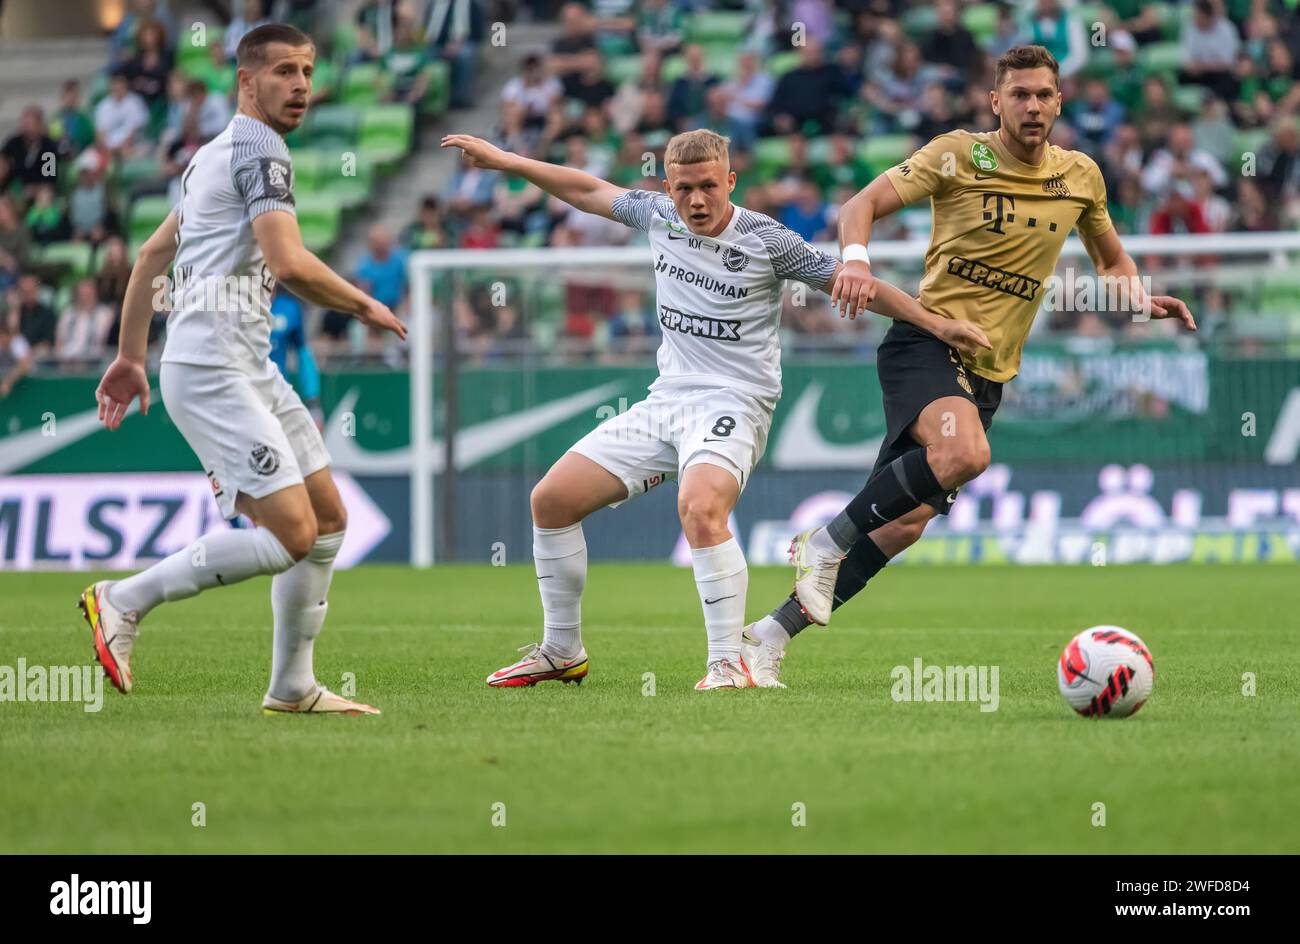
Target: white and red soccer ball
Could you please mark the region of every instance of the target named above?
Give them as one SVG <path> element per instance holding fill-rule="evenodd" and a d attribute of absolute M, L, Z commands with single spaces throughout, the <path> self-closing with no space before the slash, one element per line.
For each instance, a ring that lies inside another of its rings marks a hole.
<path fill-rule="evenodd" d="M 1149 650 L 1136 634 L 1117 626 L 1101 625 L 1084 630 L 1073 638 L 1063 651 L 1058 662 L 1058 683 L 1062 695 L 1075 711 L 1086 717 L 1126 717 L 1136 712 L 1150 696 L 1154 681 L 1153 661 Z"/>

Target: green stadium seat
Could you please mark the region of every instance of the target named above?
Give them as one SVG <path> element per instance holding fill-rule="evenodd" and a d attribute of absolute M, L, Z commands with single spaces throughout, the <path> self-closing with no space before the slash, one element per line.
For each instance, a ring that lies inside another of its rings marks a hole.
<path fill-rule="evenodd" d="M 935 8 L 927 5 L 912 8 L 906 11 L 899 19 L 899 24 L 906 35 L 913 40 L 923 39 L 937 27 L 937 12 Z"/>
<path fill-rule="evenodd" d="M 636 81 L 641 74 L 642 66 L 642 59 L 640 55 L 630 55 L 610 58 L 605 61 L 605 73 L 610 82 L 617 86 Z"/>
<path fill-rule="evenodd" d="M 1079 3 L 1074 14 L 1082 24 L 1085 33 L 1091 35 L 1094 24 L 1099 22 L 1109 24 L 1115 23 L 1117 18 L 1113 10 L 1107 3 L 1101 2 Z"/>
<path fill-rule="evenodd" d="M 391 78 L 386 75 L 376 63 L 363 63 L 350 66 L 345 72 L 341 86 L 340 98 L 343 103 L 353 105 L 367 105 L 380 103 L 391 84 Z"/>
<path fill-rule="evenodd" d="M 1181 34 L 1183 21 L 1182 16 L 1182 8 L 1175 3 L 1156 3 L 1151 5 L 1156 7 L 1159 13 L 1161 33 L 1166 40 L 1178 40 Z"/>
<path fill-rule="evenodd" d="M 1113 73 L 1115 67 L 1114 62 L 1114 54 L 1112 50 L 1106 47 L 1090 47 L 1087 59 L 1080 72 L 1080 77 L 1088 79 L 1099 78 L 1104 80 Z"/>
<path fill-rule="evenodd" d="M 753 150 L 753 172 L 759 180 L 766 181 L 774 178 L 791 164 L 791 151 L 789 139 L 783 136 L 767 137 L 758 139 Z"/>
<path fill-rule="evenodd" d="M 357 49 L 359 42 L 359 36 L 356 26 L 345 19 L 340 19 L 335 26 L 332 43 L 334 56 L 338 61 L 343 62 Z"/>
<path fill-rule="evenodd" d="M 155 157 L 125 159 L 117 163 L 113 168 L 110 175 L 112 184 L 115 188 L 129 191 L 133 186 L 157 180 L 163 176 L 162 166 Z"/>
<path fill-rule="evenodd" d="M 1259 313 L 1264 315 L 1293 314 L 1300 313 L 1300 273 L 1281 272 L 1266 274 L 1261 285 L 1258 305 Z"/>
<path fill-rule="evenodd" d="M 205 66 L 210 62 L 211 46 L 222 44 L 224 37 L 224 28 L 213 24 L 205 24 L 205 43 L 201 45 L 194 45 L 195 34 L 190 27 L 186 27 L 177 38 L 175 54 L 177 67 L 189 74 L 193 74 L 192 70 Z"/>
<path fill-rule="evenodd" d="M 830 160 L 832 138 L 828 136 L 821 136 L 808 141 L 807 152 L 809 163 L 815 167 L 823 167 L 828 165 Z"/>
<path fill-rule="evenodd" d="M 960 18 L 963 26 L 972 33 L 975 39 L 981 44 L 993 36 L 996 32 L 998 16 L 998 5 L 991 3 L 977 3 L 964 8 Z"/>
<path fill-rule="evenodd" d="M 134 201 L 129 209 L 128 240 L 133 244 L 141 243 L 149 237 L 165 219 L 172 209 L 171 201 L 165 196 L 145 196 Z"/>
<path fill-rule="evenodd" d="M 318 106 L 310 111 L 303 130 L 306 142 L 315 147 L 331 147 L 346 148 L 354 146 L 357 142 L 362 113 L 362 109 L 350 105 L 327 104 Z"/>
<path fill-rule="evenodd" d="M 410 106 L 403 104 L 389 104 L 366 109 L 361 117 L 358 139 L 360 147 L 372 153 L 387 150 L 391 150 L 404 157 L 411 149 L 414 124 L 414 113 Z"/>
<path fill-rule="evenodd" d="M 768 57 L 766 61 L 766 70 L 773 77 L 777 79 L 800 65 L 800 54 L 795 51 L 781 53 Z"/>
<path fill-rule="evenodd" d="M 1158 42 L 1139 47 L 1138 62 L 1144 76 L 1159 75 L 1174 75 L 1182 65 L 1184 55 L 1182 45 L 1177 42 Z"/>
<path fill-rule="evenodd" d="M 345 211 L 350 211 L 360 208 L 370 201 L 374 188 L 374 178 L 377 165 L 373 157 L 363 150 L 355 153 L 355 159 L 349 161 L 335 172 L 324 174 L 319 183 L 319 192 L 336 200 Z"/>
<path fill-rule="evenodd" d="M 869 166 L 874 176 L 903 161 L 913 153 L 913 142 L 911 136 L 904 134 L 876 135 L 867 138 L 860 147 L 860 155 Z"/>
<path fill-rule="evenodd" d="M 312 78 L 313 96 L 319 98 L 330 98 L 336 90 L 339 75 L 339 71 L 329 59 L 317 59 Z"/>
<path fill-rule="evenodd" d="M 1245 154 L 1251 153 L 1257 156 L 1270 139 L 1271 135 L 1268 129 L 1244 129 L 1234 132 L 1231 152 L 1235 158 L 1236 167 L 1240 168 Z"/>
<path fill-rule="evenodd" d="M 1199 113 L 1204 101 L 1206 90 L 1204 86 L 1194 85 L 1178 85 L 1172 90 L 1171 99 L 1174 105 L 1188 115 L 1194 115 Z"/>
<path fill-rule="evenodd" d="M 93 249 L 87 243 L 67 241 L 50 243 L 38 252 L 37 261 L 44 266 L 55 267 L 65 270 L 67 275 L 73 279 L 78 279 L 92 272 Z"/>
<path fill-rule="evenodd" d="M 296 213 L 304 245 L 314 253 L 325 253 L 339 240 L 343 207 L 337 199 L 327 193 L 310 193 L 296 196 Z"/>
<path fill-rule="evenodd" d="M 718 12 L 700 12 L 684 17 L 683 32 L 687 42 L 706 43 L 720 41 L 738 43 L 747 36 L 752 18 L 752 14 L 720 11 Z"/>
<path fill-rule="evenodd" d="M 293 183 L 295 192 L 310 192 L 321 188 L 324 177 L 332 170 L 337 170 L 337 161 L 332 169 L 327 164 L 327 153 L 326 149 L 308 148 L 290 150 L 293 167 Z"/>
<path fill-rule="evenodd" d="M 428 64 L 422 71 L 427 78 L 427 86 L 425 94 L 419 104 L 419 110 L 422 114 L 436 117 L 445 113 L 450 108 L 450 98 L 451 76 L 449 62 L 437 60 Z"/>

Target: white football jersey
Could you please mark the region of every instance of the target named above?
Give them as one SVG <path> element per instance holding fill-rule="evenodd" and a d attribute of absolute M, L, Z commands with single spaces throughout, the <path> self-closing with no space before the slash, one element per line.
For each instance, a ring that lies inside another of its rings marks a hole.
<path fill-rule="evenodd" d="M 715 237 L 696 236 L 685 226 L 668 195 L 633 189 L 616 198 L 612 214 L 625 225 L 647 232 L 654 255 L 657 313 L 664 335 L 657 354 L 659 377 L 649 388 L 724 386 L 775 404 L 781 393 L 779 329 L 784 279 L 795 279 L 822 290 L 838 265 L 835 258 L 812 247 L 797 234 L 767 216 L 735 206 L 727 227 Z"/>
<path fill-rule="evenodd" d="M 162 361 L 198 365 L 255 368 L 265 364 L 269 358 L 271 325 L 270 302 L 275 284 L 252 232 L 252 220 L 262 213 L 278 209 L 295 213 L 292 189 L 292 163 L 285 140 L 266 123 L 238 113 L 221 134 L 199 149 L 182 175 L 182 196 L 176 208 L 179 224 L 178 247 L 174 263 L 173 311 L 170 316 Z"/>

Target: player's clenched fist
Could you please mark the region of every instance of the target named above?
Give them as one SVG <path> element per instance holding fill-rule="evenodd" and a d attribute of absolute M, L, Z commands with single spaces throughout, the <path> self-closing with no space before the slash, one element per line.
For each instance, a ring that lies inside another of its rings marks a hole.
<path fill-rule="evenodd" d="M 842 318 L 846 315 L 851 319 L 867 309 L 867 305 L 875 298 L 877 290 L 877 280 L 871 272 L 869 264 L 860 260 L 854 260 L 845 263 L 841 266 L 834 283 L 831 295 L 831 309 L 839 309 Z"/>
<path fill-rule="evenodd" d="M 375 300 L 371 299 L 369 303 L 358 315 L 358 319 L 366 325 L 390 331 L 395 334 L 404 341 L 407 335 L 407 326 L 397 318 L 387 306 Z"/>
<path fill-rule="evenodd" d="M 459 148 L 463 151 L 465 161 L 471 166 L 485 169 L 496 170 L 503 169 L 506 163 L 507 153 L 484 139 L 468 135 L 458 134 L 445 135 L 441 143 L 442 148 L 453 147 Z"/>

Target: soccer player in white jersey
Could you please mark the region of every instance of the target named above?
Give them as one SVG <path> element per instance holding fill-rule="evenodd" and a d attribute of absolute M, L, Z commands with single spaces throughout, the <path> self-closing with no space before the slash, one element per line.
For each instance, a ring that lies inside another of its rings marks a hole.
<path fill-rule="evenodd" d="M 238 112 L 224 131 L 197 151 L 184 174 L 181 201 L 139 251 L 125 294 L 118 355 L 98 386 L 99 417 L 111 431 L 118 428 L 136 396 L 147 415 L 150 389 L 145 367 L 148 329 L 168 266 L 175 260 L 171 310 L 160 375 L 160 388 L 170 416 L 202 463 L 224 516 L 251 518 L 254 528 L 216 530 L 146 570 L 119 581 L 100 581 L 83 591 L 81 605 L 92 631 L 96 655 L 115 687 L 127 694 L 134 684 L 131 660 L 140 621 L 159 604 L 260 575 L 271 575 L 274 640 L 271 681 L 262 705 L 266 712 L 377 714 L 378 710 L 332 694 L 314 679 L 313 643 L 323 625 L 334 560 L 343 540 L 347 515 L 329 471 L 330 460 L 310 413 L 270 359 L 270 301 L 276 281 L 320 307 L 348 311 L 365 323 L 405 336 L 405 328 L 388 308 L 351 286 L 304 248 L 294 212 L 291 159 L 283 137 L 302 122 L 310 95 L 315 48 L 308 36 L 291 27 L 272 23 L 249 32 L 238 46 Z"/>
<path fill-rule="evenodd" d="M 442 146 L 461 148 L 470 165 L 516 174 L 576 208 L 647 232 L 654 258 L 658 316 L 664 332 L 657 358 L 659 373 L 648 398 L 591 431 L 558 460 L 531 493 L 535 561 L 544 615 L 543 642 L 524 647 L 526 656 L 487 677 L 490 687 L 525 686 L 548 680 L 576 681 L 588 674 L 588 658 L 580 635 L 580 603 L 588 566 L 581 521 L 604 506 L 615 506 L 672 478 L 679 478 L 678 511 L 689 546 L 708 637 L 707 673 L 695 689 L 740 688 L 766 684 L 747 664 L 743 630 L 748 578 L 743 551 L 728 529 L 729 515 L 764 450 L 774 408 L 780 396 L 780 353 L 778 331 L 784 279 L 796 279 L 822 291 L 831 288 L 840 264 L 770 218 L 733 205 L 728 198 L 735 184 L 726 138 L 706 129 L 674 136 L 666 148 L 664 193 L 627 190 L 575 169 L 524 158 L 467 135 L 448 135 Z M 960 323 L 936 317 L 900 290 L 881 282 L 871 310 L 943 333 L 962 347 L 977 342 Z"/>

